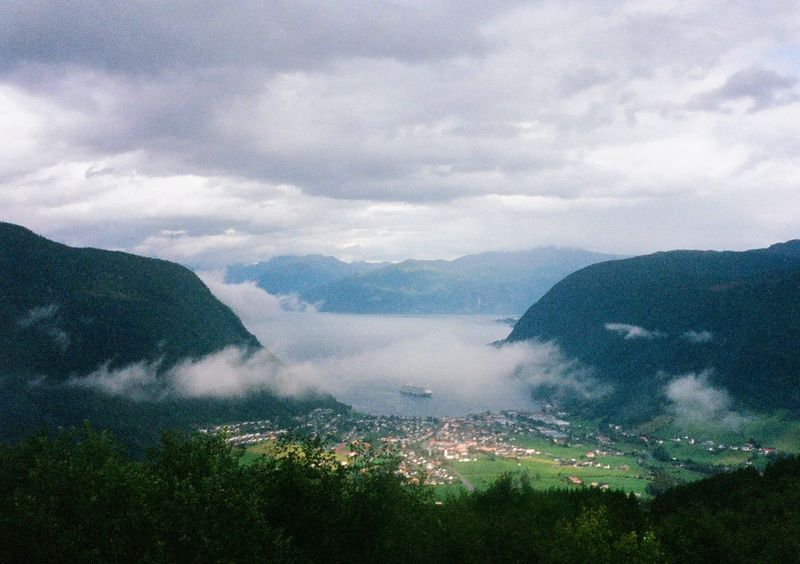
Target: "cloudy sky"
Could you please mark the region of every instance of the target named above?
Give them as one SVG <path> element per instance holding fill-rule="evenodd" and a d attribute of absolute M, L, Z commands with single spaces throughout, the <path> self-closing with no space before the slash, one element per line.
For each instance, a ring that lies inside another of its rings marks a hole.
<path fill-rule="evenodd" d="M 449 258 L 483 250 L 523 249 L 551 244 L 633 254 L 671 248 L 750 248 L 800 236 L 800 5 L 796 1 L 660 0 L 557 2 L 354 1 L 190 2 L 37 2 L 8 0 L 0 3 L 0 217 L 69 244 L 122 249 L 206 268 L 282 254 L 321 253 L 351 259 Z"/>

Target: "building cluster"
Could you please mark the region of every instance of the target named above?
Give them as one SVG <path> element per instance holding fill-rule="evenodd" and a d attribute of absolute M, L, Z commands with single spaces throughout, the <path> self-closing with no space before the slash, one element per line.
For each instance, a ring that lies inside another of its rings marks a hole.
<path fill-rule="evenodd" d="M 263 420 L 256 420 L 217 425 L 206 428 L 201 428 L 197 430 L 201 433 L 206 434 L 223 435 L 226 442 L 233 445 L 241 446 L 245 446 L 266 441 L 274 441 L 286 434 L 288 430 L 284 428 L 276 428 L 272 421 L 265 419 Z"/>
<path fill-rule="evenodd" d="M 617 424 L 608 424 L 608 431 L 579 436 L 565 418 L 566 414 L 548 410 L 543 412 L 505 411 L 498 413 L 486 412 L 457 417 L 420 417 L 389 415 L 369 415 L 352 412 L 343 413 L 328 409 L 315 409 L 307 414 L 279 423 L 265 419 L 239 422 L 200 429 L 202 433 L 223 434 L 230 444 L 244 446 L 288 436 L 298 437 L 309 436 L 319 438 L 337 453 L 337 459 L 347 465 L 349 456 L 353 456 L 351 445 L 369 443 L 387 447 L 399 457 L 399 472 L 411 480 L 436 485 L 468 483 L 458 475 L 455 463 L 471 463 L 488 457 L 515 460 L 528 457 L 543 457 L 562 467 L 630 471 L 629 465 L 616 463 L 608 457 L 634 456 L 640 466 L 645 465 L 649 449 L 669 442 L 696 446 L 715 453 L 727 449 L 766 455 L 775 453 L 775 449 L 749 444 L 730 446 L 708 440 L 702 441 L 688 435 L 665 440 L 631 432 Z M 588 445 L 582 455 L 569 458 L 531 448 L 531 443 L 541 448 L 542 441 L 530 441 L 532 437 L 545 438 L 552 445 Z M 565 479 L 569 484 L 584 485 L 583 478 L 566 475 Z M 604 488 L 608 484 L 591 482 L 586 486 Z"/>

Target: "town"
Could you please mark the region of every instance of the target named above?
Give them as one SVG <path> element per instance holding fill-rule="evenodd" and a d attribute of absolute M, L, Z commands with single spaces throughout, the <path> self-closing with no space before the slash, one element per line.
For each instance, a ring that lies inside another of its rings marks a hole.
<path fill-rule="evenodd" d="M 776 449 L 752 444 L 727 445 L 715 440 L 685 435 L 661 438 L 628 430 L 619 424 L 607 424 L 602 430 L 549 406 L 541 411 L 531 412 L 516 411 L 486 412 L 457 417 L 415 417 L 391 415 L 368 415 L 355 412 L 339 413 L 329 409 L 316 409 L 281 426 L 267 420 L 242 421 L 200 429 L 202 433 L 223 434 L 226 441 L 253 454 L 264 453 L 266 446 L 281 438 L 316 437 L 323 441 L 344 465 L 354 456 L 358 445 L 378 445 L 391 451 L 399 458 L 399 472 L 410 480 L 434 486 L 472 490 L 489 484 L 504 473 L 526 473 L 534 487 L 590 487 L 620 489 L 639 495 L 648 495 L 659 480 L 674 483 L 689 481 L 732 468 L 764 463 L 777 454 Z"/>

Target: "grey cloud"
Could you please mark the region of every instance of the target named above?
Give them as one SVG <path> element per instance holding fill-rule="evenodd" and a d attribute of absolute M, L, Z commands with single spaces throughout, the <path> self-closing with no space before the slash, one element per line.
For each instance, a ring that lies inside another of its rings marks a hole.
<path fill-rule="evenodd" d="M 85 177 L 88 179 L 93 177 L 107 175 L 111 175 L 115 172 L 113 168 L 99 168 L 93 165 L 88 168 L 85 173 Z"/>
<path fill-rule="evenodd" d="M 791 179 L 797 177 L 796 103 L 792 104 L 792 46 L 800 18 L 797 2 L 773 2 L 768 10 L 749 2 L 704 1 L 666 5 L 636 2 L 514 3 L 406 2 L 378 8 L 361 2 L 188 3 L 5 2 L 0 5 L 0 148 L 8 158 L 0 165 L 0 203 L 5 219 L 22 223 L 68 243 L 134 250 L 207 268 L 279 254 L 313 252 L 377 260 L 427 256 L 441 258 L 478 251 L 556 243 L 635 253 L 680 246 L 742 249 L 796 233 L 800 201 Z M 729 75 L 731 60 L 750 70 L 730 77 L 714 96 L 757 101 L 762 112 L 686 112 L 686 99 L 711 77 Z M 179 181 L 205 178 L 214 186 L 179 189 Z M 186 231 L 186 236 L 165 236 L 163 230 Z"/>
<path fill-rule="evenodd" d="M 343 57 L 382 57 L 412 60 L 421 60 L 479 52 L 486 47 L 476 29 L 481 20 L 502 7 L 504 3 L 464 6 L 448 1 L 427 2 L 421 6 L 405 3 L 386 5 L 378 9 L 366 2 L 345 2 L 277 1 L 266 3 L 245 0 L 232 2 L 139 2 L 122 4 L 88 1 L 61 3 L 4 2 L 0 9 L 0 58 L 5 66 L 34 63 L 79 65 L 114 72 L 159 74 L 175 69 L 203 67 L 214 68 L 229 66 L 277 69 L 313 68 Z"/>
<path fill-rule="evenodd" d="M 242 227 L 239 223 L 209 218 L 137 218 L 132 217 L 129 222 L 122 222 L 118 219 L 98 219 L 90 224 L 55 226 L 50 228 L 48 236 L 72 246 L 92 246 L 113 250 L 126 250 L 147 256 L 159 256 L 161 249 L 150 249 L 142 244 L 150 237 L 173 241 L 186 237 L 197 236 L 210 233 L 215 234 L 222 233 L 229 228 Z M 195 263 L 191 257 L 160 255 L 160 256 L 200 268 L 210 268 L 205 261 L 215 264 L 221 263 L 226 251 L 223 247 L 217 254 L 210 253 Z M 163 233 L 163 226 L 169 226 L 168 231 L 174 231 L 171 235 Z"/>
<path fill-rule="evenodd" d="M 362 95 L 363 104 L 353 105 L 363 82 L 336 94 L 328 105 L 326 92 L 290 92 L 303 107 L 282 107 L 286 90 L 277 91 L 279 100 L 269 99 L 269 84 L 283 76 L 315 79 L 324 90 L 331 90 L 326 80 L 344 72 L 335 66 L 342 61 L 398 61 L 416 66 L 459 56 L 477 56 L 487 49 L 479 28 L 481 22 L 514 2 L 466 6 L 444 0 L 419 6 L 409 3 L 376 7 L 363 2 L 175 3 L 98 4 L 94 2 L 59 4 L 4 3 L 0 8 L 0 60 L 5 61 L 8 81 L 85 114 L 67 134 L 76 144 L 105 152 L 148 151 L 138 168 L 154 175 L 179 173 L 230 174 L 297 184 L 312 193 L 350 199 L 362 197 L 403 200 L 411 190 L 384 189 L 383 178 L 406 178 L 420 164 L 393 156 L 376 154 L 369 139 L 377 125 L 368 111 L 364 123 L 341 123 L 340 115 L 357 118 L 373 102 Z M 299 134 L 310 138 L 303 146 L 287 152 L 285 138 L 295 134 L 279 122 L 301 120 Z M 228 109 L 245 106 L 235 123 L 229 123 Z M 413 193 L 418 198 L 443 198 L 424 188 Z M 257 132 L 241 131 L 246 124 L 261 124 Z M 307 104 L 321 104 L 319 115 Z M 339 101 L 352 108 L 342 113 Z M 398 100 L 398 107 L 416 107 Z M 306 112 L 310 121 L 306 125 L 301 118 Z M 322 137 L 324 146 L 313 147 Z"/>
<path fill-rule="evenodd" d="M 602 70 L 597 68 L 587 67 L 574 70 L 564 75 L 561 80 L 559 88 L 561 94 L 565 96 L 570 96 L 586 90 L 595 86 L 607 83 L 616 77 L 615 72 L 608 70 Z"/>
<path fill-rule="evenodd" d="M 724 111 L 724 103 L 747 99 L 751 101 L 752 106 L 748 111 L 754 112 L 778 105 L 792 103 L 798 100 L 798 95 L 791 90 L 798 82 L 798 78 L 791 76 L 785 76 L 772 70 L 758 67 L 752 67 L 747 69 L 739 71 L 728 77 L 724 84 L 718 88 L 697 96 L 690 102 L 689 106 L 694 109 Z"/>
<path fill-rule="evenodd" d="M 66 134 L 77 144 L 106 152 L 146 151 L 137 168 L 151 174 L 192 173 L 237 175 L 295 184 L 308 193 L 351 199 L 436 202 L 489 191 L 512 193 L 553 193 L 542 169 L 574 167 L 565 156 L 575 139 L 554 139 L 552 133 L 533 143 L 515 125 L 521 121 L 562 132 L 613 125 L 614 114 L 603 107 L 636 105 L 635 98 L 627 101 L 617 92 L 600 92 L 591 106 L 576 114 L 559 109 L 558 96 L 566 88 L 574 93 L 616 77 L 621 84 L 658 66 L 707 52 L 711 61 L 724 46 L 705 41 L 702 49 L 676 32 L 687 24 L 682 16 L 597 6 L 557 10 L 547 3 L 516 10 L 513 1 L 464 5 L 455 1 L 375 8 L 363 3 L 231 3 L 40 4 L 5 2 L 0 20 L 6 23 L 0 53 L 10 66 L 8 80 L 53 98 L 84 115 Z M 533 57 L 516 52 L 529 38 L 513 36 L 515 27 L 549 45 L 551 52 L 532 44 Z M 563 40 L 553 36 L 562 25 L 571 33 Z M 449 171 L 436 177 L 425 173 L 428 167 Z M 697 10 L 697 25 L 708 15 Z M 558 21 L 547 26 L 555 9 Z"/>

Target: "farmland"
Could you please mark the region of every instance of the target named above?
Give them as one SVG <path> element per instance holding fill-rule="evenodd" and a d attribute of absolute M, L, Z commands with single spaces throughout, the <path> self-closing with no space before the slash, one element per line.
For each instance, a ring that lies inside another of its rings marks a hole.
<path fill-rule="evenodd" d="M 627 429 L 620 425 L 587 420 L 551 408 L 535 412 L 504 411 L 500 413 L 487 412 L 460 417 L 411 417 L 366 415 L 355 412 L 339 413 L 321 408 L 295 418 L 293 425 L 278 427 L 268 420 L 239 422 L 202 430 L 207 433 L 224 433 L 228 441 L 245 449 L 242 460 L 246 464 L 271 451 L 276 440 L 312 436 L 322 439 L 340 463 L 346 464 L 357 448 L 379 448 L 399 458 L 399 471 L 409 479 L 435 486 L 440 497 L 462 490 L 483 489 L 505 474 L 523 476 L 534 489 L 590 487 L 623 491 L 646 497 L 671 485 L 693 481 L 718 472 L 753 465 L 759 468 L 781 453 L 780 449 L 747 441 L 731 444 L 706 434 L 681 434 L 667 422 L 656 421 L 648 427 Z M 798 446 L 791 443 L 785 452 L 797 452 Z M 737 438 L 730 433 L 721 435 L 726 441 Z"/>

